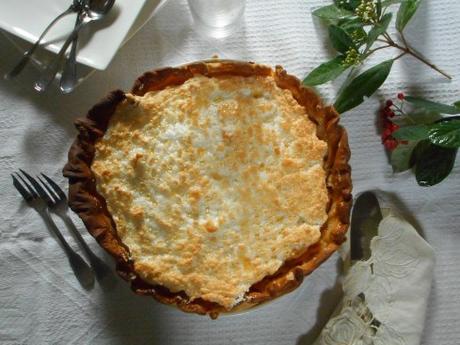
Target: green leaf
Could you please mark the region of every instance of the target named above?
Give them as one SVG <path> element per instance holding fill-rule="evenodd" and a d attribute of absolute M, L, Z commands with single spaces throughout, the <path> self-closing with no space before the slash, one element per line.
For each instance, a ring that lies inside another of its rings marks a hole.
<path fill-rule="evenodd" d="M 399 8 L 397 16 L 396 25 L 397 30 L 401 32 L 403 31 L 405 27 L 413 16 L 417 10 L 421 2 L 421 0 L 407 0 L 403 2 L 402 2 Z"/>
<path fill-rule="evenodd" d="M 380 17 L 382 13 L 382 2 L 381 0 L 377 0 L 376 4 L 376 8 L 377 18 L 381 18 Z"/>
<path fill-rule="evenodd" d="M 460 101 L 458 101 L 454 103 L 454 106 L 460 109 Z"/>
<path fill-rule="evenodd" d="M 410 114 L 410 117 L 418 124 L 431 124 L 441 119 L 442 119 L 442 117 L 439 113 L 435 111 L 431 111 L 423 109 L 418 109 Z"/>
<path fill-rule="evenodd" d="M 379 36 L 386 32 L 390 23 L 392 18 L 392 14 L 391 13 L 387 13 L 382 17 L 381 21 L 374 26 L 372 28 L 369 32 L 368 34 L 366 51 L 370 49 L 370 48 L 375 42 Z"/>
<path fill-rule="evenodd" d="M 345 58 L 342 54 L 333 59 L 320 65 L 312 71 L 310 73 L 303 81 L 303 84 L 311 86 L 318 85 L 325 83 L 336 78 L 348 68 L 348 67 L 343 64 Z"/>
<path fill-rule="evenodd" d="M 363 102 L 365 96 L 370 97 L 384 82 L 390 73 L 392 66 L 394 60 L 388 60 L 379 64 L 364 72 L 357 77 L 347 86 L 340 93 L 334 105 L 336 109 L 339 113 L 343 113 L 355 107 Z"/>
<path fill-rule="evenodd" d="M 354 13 L 345 9 L 336 6 L 336 5 L 332 4 L 332 5 L 325 6 L 313 11 L 313 15 L 320 18 L 328 20 L 340 20 L 354 15 Z"/>
<path fill-rule="evenodd" d="M 422 124 L 417 125 L 405 126 L 400 128 L 392 134 L 393 137 L 400 140 L 421 140 L 426 139 L 429 137 L 429 133 L 430 127 L 426 125 Z"/>
<path fill-rule="evenodd" d="M 416 97 L 407 96 L 406 95 L 405 100 L 411 103 L 417 108 L 422 108 L 426 110 L 438 112 L 444 114 L 448 114 L 452 115 L 456 114 L 460 114 L 460 108 L 455 105 L 448 105 L 431 101 Z"/>
<path fill-rule="evenodd" d="M 412 153 L 418 142 L 416 141 L 414 142 L 410 142 L 407 144 L 400 144 L 392 151 L 391 156 L 391 163 L 393 170 L 393 172 L 397 173 L 405 171 L 409 169 L 413 166 L 413 162 L 411 160 Z"/>
<path fill-rule="evenodd" d="M 338 26 L 334 25 L 330 25 L 332 26 L 329 26 L 329 37 L 333 46 L 337 51 L 345 54 L 350 47 L 354 46 L 352 38 L 350 37 L 346 31 Z"/>
<path fill-rule="evenodd" d="M 445 148 L 434 145 L 428 140 L 424 140 L 419 143 L 414 150 L 412 155 L 415 159 L 415 173 L 417 181 L 420 186 L 426 187 L 436 185 L 445 179 L 451 172 L 455 163 L 457 153 L 457 149 Z"/>
<path fill-rule="evenodd" d="M 364 23 L 362 22 L 360 18 L 344 18 L 346 19 L 339 20 L 337 24 L 340 27 L 350 34 L 356 30 L 358 29 L 362 29 L 364 27 Z"/>
<path fill-rule="evenodd" d="M 340 0 L 334 0 L 334 4 L 339 7 L 342 8 L 352 11 L 354 10 L 360 5 L 361 1 L 362 0 L 344 0 L 346 1 Z"/>
<path fill-rule="evenodd" d="M 447 121 L 443 121 L 432 125 L 429 131 L 429 138 L 432 143 L 439 146 L 447 148 L 460 148 L 460 120 L 456 119 L 456 120 Z"/>
<path fill-rule="evenodd" d="M 391 5 L 401 3 L 407 0 L 385 0 L 383 1 L 382 2 L 382 7 L 386 8 L 387 7 Z"/>
<path fill-rule="evenodd" d="M 358 18 L 353 18 L 349 19 L 345 19 L 341 20 L 337 23 L 337 27 L 338 26 L 345 30 L 350 36 L 351 37 L 353 37 L 353 41 L 356 46 L 360 46 L 364 44 L 366 42 L 367 38 L 367 33 L 364 29 L 364 23 Z M 351 36 L 353 35 L 357 35 L 355 36 Z"/>
<path fill-rule="evenodd" d="M 392 122 L 393 122 L 401 127 L 406 126 L 413 125 L 414 123 L 419 124 L 428 124 L 430 125 L 443 117 L 437 112 L 427 111 L 423 109 L 418 110 L 409 114 L 409 116 L 397 117 L 392 118 Z"/>

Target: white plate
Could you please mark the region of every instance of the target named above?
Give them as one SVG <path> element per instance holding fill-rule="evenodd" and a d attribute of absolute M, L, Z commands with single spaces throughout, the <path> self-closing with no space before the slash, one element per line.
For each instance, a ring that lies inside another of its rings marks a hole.
<path fill-rule="evenodd" d="M 106 18 L 99 23 L 91 23 L 87 29 L 83 29 L 80 36 L 80 43 L 77 61 L 88 66 L 101 70 L 105 69 L 109 64 L 122 44 L 134 35 L 148 20 L 166 0 L 116 0 L 114 7 Z M 58 15 L 70 6 L 73 0 L 0 0 L 0 28 L 30 42 L 35 42 L 47 25 Z M 46 49 L 57 53 L 65 39 L 74 27 L 76 15 L 72 14 L 64 18 L 54 26 L 46 36 Z"/>

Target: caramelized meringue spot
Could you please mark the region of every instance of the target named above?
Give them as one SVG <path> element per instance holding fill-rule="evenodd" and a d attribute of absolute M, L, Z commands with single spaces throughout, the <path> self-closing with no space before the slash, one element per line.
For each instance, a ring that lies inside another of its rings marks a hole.
<path fill-rule="evenodd" d="M 131 164 L 133 168 L 137 168 L 136 167 L 139 161 L 143 156 L 144 155 L 140 153 L 136 153 L 134 157 L 131 160 Z"/>
<path fill-rule="evenodd" d="M 111 173 L 109 170 L 102 170 L 101 173 L 102 176 L 108 178 L 110 178 L 112 174 Z"/>
<path fill-rule="evenodd" d="M 201 188 L 195 187 L 191 187 L 189 193 L 191 198 L 195 200 L 197 200 L 201 197 L 202 193 L 200 189 Z"/>
<path fill-rule="evenodd" d="M 136 206 L 131 209 L 131 214 L 136 218 L 142 218 L 144 216 L 144 212 L 142 208 Z"/>
<path fill-rule="evenodd" d="M 209 221 L 205 224 L 205 228 L 207 232 L 212 233 L 216 232 L 218 229 L 219 228 L 210 221 Z"/>

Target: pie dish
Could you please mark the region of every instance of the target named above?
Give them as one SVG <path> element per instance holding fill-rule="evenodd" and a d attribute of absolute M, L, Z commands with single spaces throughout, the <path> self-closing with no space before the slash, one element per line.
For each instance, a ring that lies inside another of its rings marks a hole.
<path fill-rule="evenodd" d="M 220 313 L 246 309 L 275 298 L 296 288 L 302 280 L 332 254 L 344 240 L 348 228 L 351 203 L 351 172 L 348 163 L 350 153 L 345 130 L 338 124 L 339 116 L 333 108 L 324 106 L 318 96 L 278 66 L 274 69 L 254 63 L 214 59 L 145 73 L 135 83 L 130 93 L 117 90 L 91 109 L 85 118 L 76 121 L 78 135 L 70 150 L 64 174 L 69 180 L 69 203 L 101 246 L 117 260 L 117 272 L 130 283 L 135 293 L 152 296 L 163 303 L 175 305 L 184 311 L 210 315 L 213 319 Z"/>

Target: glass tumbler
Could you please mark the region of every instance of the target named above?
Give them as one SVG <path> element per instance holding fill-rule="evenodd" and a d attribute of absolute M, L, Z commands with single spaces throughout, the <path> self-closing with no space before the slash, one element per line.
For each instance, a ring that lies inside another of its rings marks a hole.
<path fill-rule="evenodd" d="M 221 38 L 229 36 L 238 26 L 243 16 L 245 5 L 245 0 L 188 0 L 189 5 L 194 22 L 195 29 L 200 33 L 215 38 Z"/>

